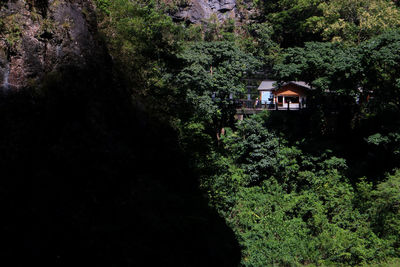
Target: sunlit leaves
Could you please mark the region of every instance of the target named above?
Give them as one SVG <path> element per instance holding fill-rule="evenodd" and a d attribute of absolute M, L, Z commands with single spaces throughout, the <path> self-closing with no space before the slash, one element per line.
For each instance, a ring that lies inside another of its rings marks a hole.
<path fill-rule="evenodd" d="M 359 43 L 379 34 L 389 29 L 397 28 L 400 24 L 400 12 L 391 1 L 383 0 L 332 0 L 320 4 L 318 8 L 322 11 L 322 16 L 308 18 L 308 26 L 315 32 L 321 31 L 321 35 L 325 40 L 337 42 Z"/>

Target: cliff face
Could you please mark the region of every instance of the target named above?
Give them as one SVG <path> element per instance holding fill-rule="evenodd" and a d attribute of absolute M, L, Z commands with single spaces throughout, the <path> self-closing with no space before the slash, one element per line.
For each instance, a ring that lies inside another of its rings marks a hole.
<path fill-rule="evenodd" d="M 184 4 L 180 5 L 176 13 L 172 14 L 174 19 L 178 21 L 186 21 L 195 24 L 200 23 L 206 21 L 214 16 L 221 22 L 229 19 L 233 19 L 237 21 L 241 21 L 247 19 L 251 16 L 254 11 L 251 0 L 238 1 L 234 0 L 189 0 Z"/>
<path fill-rule="evenodd" d="M 4 90 L 18 89 L 39 84 L 46 75 L 67 65 L 86 66 L 102 59 L 102 54 L 104 50 L 96 38 L 96 18 L 91 1 L 79 0 L 64 1 L 56 0 L 33 0 L 29 1 L 17 0 L 10 0 L 1 4 L 0 11 L 0 86 Z"/>

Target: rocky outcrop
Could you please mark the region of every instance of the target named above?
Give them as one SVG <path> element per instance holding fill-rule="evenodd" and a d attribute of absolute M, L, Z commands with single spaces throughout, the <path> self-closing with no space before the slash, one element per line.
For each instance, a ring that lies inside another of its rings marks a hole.
<path fill-rule="evenodd" d="M 173 18 L 178 21 L 186 21 L 195 24 L 205 22 L 214 16 L 221 22 L 226 20 L 230 18 L 237 20 L 241 20 L 247 15 L 245 11 L 251 10 L 251 1 L 242 1 L 239 6 L 238 1 L 234 0 L 190 0 L 184 4 L 186 5 L 181 5 L 176 13 L 172 14 Z"/>
<path fill-rule="evenodd" d="M 104 49 L 96 37 L 97 31 L 97 23 L 94 8 L 90 1 L 78 0 L 61 1 L 57 0 L 37 0 L 33 1 L 11 0 L 0 5 L 0 86 L 5 90 L 18 89 L 39 84 L 48 73 L 56 71 L 67 65 L 71 65 L 84 67 L 91 64 L 95 65 L 103 58 Z"/>

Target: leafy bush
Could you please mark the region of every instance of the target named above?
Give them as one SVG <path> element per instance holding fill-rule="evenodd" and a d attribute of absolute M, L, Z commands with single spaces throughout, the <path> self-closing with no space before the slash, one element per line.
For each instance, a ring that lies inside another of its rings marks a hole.
<path fill-rule="evenodd" d="M 243 249 L 241 262 L 245 266 L 296 266 L 310 263 L 332 265 L 354 265 L 370 262 L 375 262 L 399 255 L 399 185 L 400 171 L 389 177 L 388 181 L 379 184 L 375 191 L 367 182 L 361 182 L 355 191 L 345 175 L 348 169 L 346 160 L 329 155 L 333 152 L 322 153 L 319 157 L 306 154 L 297 147 L 289 146 L 285 139 L 267 131 L 265 115 L 251 117 L 237 124 L 235 131 L 228 129 L 222 140 L 224 147 L 222 154 L 214 154 L 213 161 L 218 162 L 212 178 L 202 185 L 207 189 L 213 205 L 227 221 L 235 232 Z"/>

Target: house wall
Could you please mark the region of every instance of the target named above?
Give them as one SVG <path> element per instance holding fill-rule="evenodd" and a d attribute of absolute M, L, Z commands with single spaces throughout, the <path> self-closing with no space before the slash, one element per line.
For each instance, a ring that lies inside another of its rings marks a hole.
<path fill-rule="evenodd" d="M 260 95 L 261 103 L 264 104 L 272 104 L 273 102 L 273 93 L 270 91 L 260 91 Z"/>
<path fill-rule="evenodd" d="M 298 97 L 298 99 L 299 103 L 290 103 L 289 106 L 290 109 L 296 109 L 303 108 L 305 107 L 306 99 L 306 90 L 302 87 L 295 84 L 287 84 L 278 90 L 274 92 L 274 97 L 275 103 L 277 103 L 279 108 L 287 108 L 288 104 L 286 101 L 287 96 L 288 97 Z M 279 100 L 278 96 L 283 99 Z"/>

